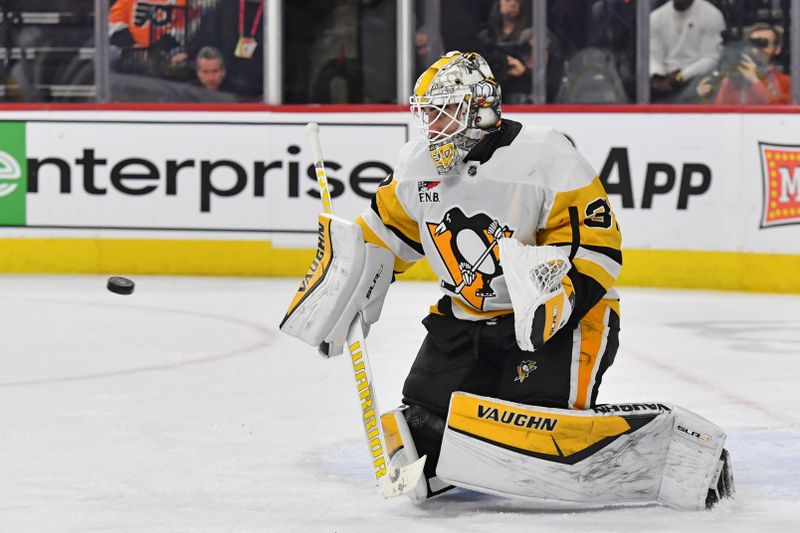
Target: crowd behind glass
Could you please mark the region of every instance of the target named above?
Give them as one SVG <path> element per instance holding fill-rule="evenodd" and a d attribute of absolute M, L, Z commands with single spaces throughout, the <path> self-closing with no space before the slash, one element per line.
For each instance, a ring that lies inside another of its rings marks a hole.
<path fill-rule="evenodd" d="M 402 13 L 397 3 L 409 1 L 412 80 L 445 50 L 477 50 L 485 56 L 504 89 L 505 103 L 537 102 L 594 104 L 654 103 L 791 104 L 792 0 L 541 0 L 283 0 L 281 13 L 282 57 L 279 102 L 288 104 L 325 103 L 398 103 L 398 30 Z M 264 54 L 271 40 L 265 39 L 265 3 L 261 0 L 5 0 L 0 3 L 0 102 L 138 101 L 143 102 L 265 102 Z M 107 62 L 107 98 L 101 98 L 96 56 Z M 537 100 L 534 79 L 544 80 Z"/>

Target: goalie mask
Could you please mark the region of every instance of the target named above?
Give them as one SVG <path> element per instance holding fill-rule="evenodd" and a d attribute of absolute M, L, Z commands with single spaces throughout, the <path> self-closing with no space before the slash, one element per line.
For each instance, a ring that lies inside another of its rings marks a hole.
<path fill-rule="evenodd" d="M 446 54 L 425 71 L 416 82 L 414 93 L 410 100 L 414 122 L 427 136 L 431 155 L 438 174 L 448 173 L 459 165 L 470 151 L 488 132 L 496 130 L 500 126 L 501 106 L 500 89 L 485 59 L 475 52 L 462 53 L 455 51 Z"/>

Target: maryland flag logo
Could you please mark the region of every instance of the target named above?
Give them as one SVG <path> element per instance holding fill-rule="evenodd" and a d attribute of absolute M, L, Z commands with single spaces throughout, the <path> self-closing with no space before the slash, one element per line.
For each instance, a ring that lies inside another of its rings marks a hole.
<path fill-rule="evenodd" d="M 452 284 L 442 280 L 441 285 L 446 290 L 460 296 L 477 310 L 484 310 L 484 299 L 496 297 L 490 283 L 494 278 L 503 274 L 499 261 L 499 250 L 497 246 L 499 239 L 511 236 L 513 232 L 484 213 L 479 213 L 468 218 L 459 207 L 454 207 L 445 214 L 440 222 L 426 223 L 427 228 L 441 258 L 452 278 Z"/>
<path fill-rule="evenodd" d="M 800 223 L 800 145 L 778 145 L 763 143 L 759 143 L 762 163 L 762 174 L 764 195 L 763 204 L 763 213 L 760 227 L 764 228 L 774 226 Z"/>

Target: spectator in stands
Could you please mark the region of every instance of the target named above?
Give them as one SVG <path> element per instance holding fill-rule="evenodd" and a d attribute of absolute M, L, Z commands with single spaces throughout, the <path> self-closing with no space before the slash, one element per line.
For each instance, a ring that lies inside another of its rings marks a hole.
<path fill-rule="evenodd" d="M 427 25 L 422 25 L 415 33 L 415 62 L 414 71 L 415 77 L 422 73 L 437 58 L 443 55 L 444 51 L 442 47 L 442 39 L 440 35 L 438 38 L 438 49 L 432 53 L 431 46 L 437 43 L 431 43 L 429 38 Z M 434 58 L 432 62 L 431 58 Z"/>
<path fill-rule="evenodd" d="M 231 90 L 226 82 L 226 70 L 223 56 L 219 50 L 211 46 L 206 46 L 200 49 L 196 57 L 196 74 L 198 82 L 209 91 L 217 91 L 230 92 Z"/>
<path fill-rule="evenodd" d="M 634 101 L 636 93 L 636 14 L 637 6 L 635 0 L 594 0 L 589 11 L 589 17 L 587 26 L 587 45 L 592 47 L 610 51 L 613 55 L 613 67 L 623 84 L 627 101 Z"/>
<path fill-rule="evenodd" d="M 257 102 L 262 100 L 263 80 L 263 54 L 265 47 L 263 32 L 264 3 L 247 1 L 241 3 L 237 0 L 212 1 L 206 0 L 203 4 L 201 23 L 195 36 L 188 44 L 189 56 L 197 57 L 200 49 L 210 45 L 221 53 L 225 70 L 223 89 L 236 94 L 237 100 L 247 102 Z M 304 60 L 307 56 L 303 49 L 288 37 L 284 44 L 292 50 L 292 56 L 299 60 L 285 62 L 284 67 L 288 73 L 308 65 Z M 311 12 L 302 22 L 306 25 L 301 27 L 294 26 L 286 19 L 285 35 L 305 31 L 313 35 L 313 18 L 317 16 L 316 12 Z M 242 45 L 243 37 L 255 45 L 251 53 L 244 54 Z M 287 8 L 287 14 L 294 10 Z"/>
<path fill-rule="evenodd" d="M 187 55 L 184 49 L 188 12 L 187 0 L 116 0 L 109 10 L 110 38 L 110 45 L 124 51 L 133 52 L 128 54 L 111 54 L 120 56 L 114 66 L 120 71 L 164 76 L 183 79 L 188 69 Z"/>
<path fill-rule="evenodd" d="M 720 11 L 706 0 L 672 0 L 653 11 L 650 15 L 651 36 L 650 45 L 650 65 L 652 100 L 656 102 L 676 102 L 696 100 L 696 92 L 687 89 L 690 83 L 695 83 L 703 75 L 711 71 L 720 59 L 722 38 L 721 34 L 725 29 L 724 19 Z"/>
<path fill-rule="evenodd" d="M 780 71 L 775 64 L 776 57 L 781 53 L 781 34 L 772 26 L 765 23 L 758 23 L 749 28 L 746 32 L 748 40 L 740 53 L 740 61 L 723 70 L 717 77 L 704 79 L 698 87 L 697 92 L 702 97 L 710 96 L 717 85 L 719 89 L 714 99 L 715 104 L 789 104 L 791 96 L 791 77 Z"/>
<path fill-rule="evenodd" d="M 478 34 L 481 44 L 481 52 L 491 67 L 503 89 L 503 100 L 508 103 L 525 103 L 531 101 L 533 59 L 532 55 L 533 37 L 530 18 L 526 11 L 527 3 L 520 0 L 495 0 L 490 9 L 487 28 Z"/>
<path fill-rule="evenodd" d="M 426 62 L 431 63 L 427 60 L 430 54 L 429 39 L 427 31 L 427 27 L 424 25 L 416 30 L 415 35 L 415 61 L 414 72 L 416 76 L 424 70 Z"/>

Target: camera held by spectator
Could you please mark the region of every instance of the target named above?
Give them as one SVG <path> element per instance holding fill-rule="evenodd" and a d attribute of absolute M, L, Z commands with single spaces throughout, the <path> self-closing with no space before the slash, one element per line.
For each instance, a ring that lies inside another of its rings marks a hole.
<path fill-rule="evenodd" d="M 713 102 L 723 104 L 788 104 L 790 99 L 791 77 L 779 71 L 774 63 L 781 50 L 781 35 L 772 25 L 760 23 L 749 28 L 746 33 L 747 39 L 744 43 L 728 44 L 721 60 L 719 70 L 701 81 L 697 88 L 698 95 L 703 98 L 710 99 L 716 90 Z"/>

